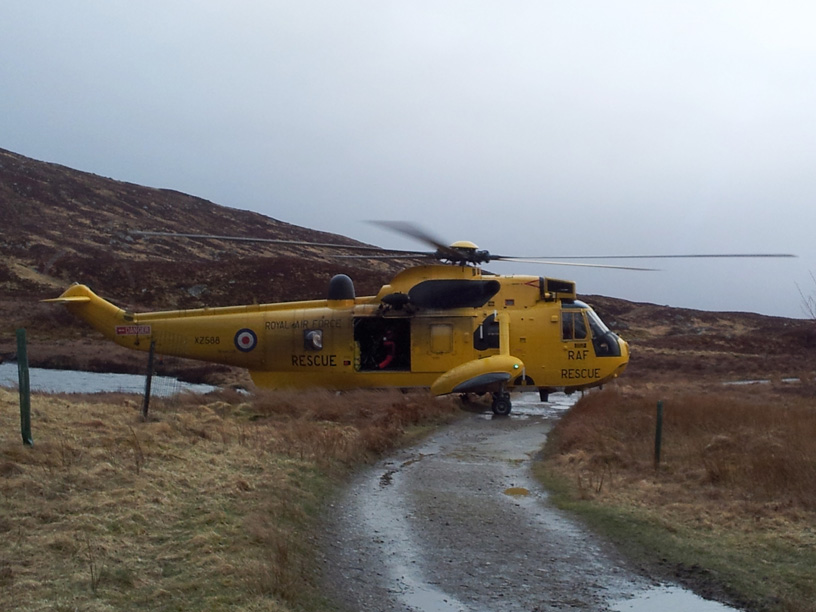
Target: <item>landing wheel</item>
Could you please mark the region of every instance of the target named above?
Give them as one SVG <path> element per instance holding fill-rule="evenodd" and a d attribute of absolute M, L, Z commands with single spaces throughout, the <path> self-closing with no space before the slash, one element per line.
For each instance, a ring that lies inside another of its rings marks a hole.
<path fill-rule="evenodd" d="M 498 392 L 493 394 L 492 410 L 496 416 L 506 416 L 510 414 L 512 407 L 509 393 L 505 392 Z"/>

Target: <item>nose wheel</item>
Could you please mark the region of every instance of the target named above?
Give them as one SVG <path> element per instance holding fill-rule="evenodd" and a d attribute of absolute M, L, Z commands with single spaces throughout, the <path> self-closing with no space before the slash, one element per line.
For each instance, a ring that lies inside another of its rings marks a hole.
<path fill-rule="evenodd" d="M 495 415 L 500 416 L 507 416 L 511 413 L 512 405 L 509 392 L 504 391 L 503 391 L 493 393 L 493 398 L 491 408 Z"/>

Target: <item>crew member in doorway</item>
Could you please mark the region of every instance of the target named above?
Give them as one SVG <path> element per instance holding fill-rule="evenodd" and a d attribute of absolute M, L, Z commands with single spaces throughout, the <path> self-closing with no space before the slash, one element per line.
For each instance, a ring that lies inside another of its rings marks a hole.
<path fill-rule="evenodd" d="M 396 344 L 394 340 L 394 335 L 392 330 L 386 330 L 386 331 L 382 340 L 382 345 L 385 355 L 381 362 L 377 365 L 379 369 L 385 369 L 393 362 L 396 352 Z"/>

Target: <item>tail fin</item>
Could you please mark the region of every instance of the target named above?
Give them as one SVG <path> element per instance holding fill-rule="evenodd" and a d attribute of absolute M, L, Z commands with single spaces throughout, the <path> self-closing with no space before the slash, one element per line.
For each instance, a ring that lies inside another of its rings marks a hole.
<path fill-rule="evenodd" d="M 110 340 L 118 341 L 117 328 L 127 324 L 129 317 L 123 309 L 119 308 L 98 296 L 85 285 L 75 284 L 70 287 L 60 296 L 56 298 L 44 300 L 46 302 L 64 304 L 71 313 L 84 320 Z"/>

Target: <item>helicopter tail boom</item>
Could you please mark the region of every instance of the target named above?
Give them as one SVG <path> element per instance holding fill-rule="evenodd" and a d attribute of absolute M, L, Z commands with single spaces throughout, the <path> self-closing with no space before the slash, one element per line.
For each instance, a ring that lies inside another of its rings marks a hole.
<path fill-rule="evenodd" d="M 129 327 L 128 315 L 125 311 L 95 294 L 91 289 L 84 285 L 74 284 L 66 290 L 63 294 L 56 298 L 43 300 L 47 302 L 62 304 L 74 315 L 84 320 L 107 338 L 121 344 L 132 347 L 132 343 L 119 341 L 120 339 L 127 336 L 125 328 Z"/>
<path fill-rule="evenodd" d="M 194 359 L 214 363 L 252 368 L 263 362 L 265 355 L 262 345 L 263 316 L 258 305 L 220 308 L 133 313 L 120 308 L 99 296 L 85 285 L 74 284 L 58 297 L 44 301 L 63 305 L 74 315 L 84 320 L 105 337 L 123 347 L 148 352 L 152 344 L 156 353 Z"/>

